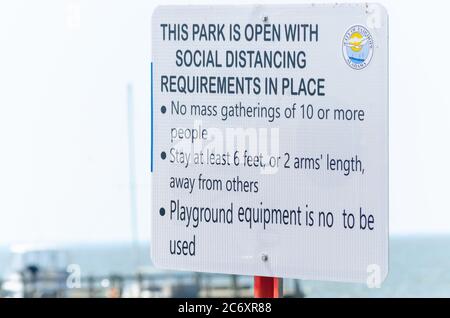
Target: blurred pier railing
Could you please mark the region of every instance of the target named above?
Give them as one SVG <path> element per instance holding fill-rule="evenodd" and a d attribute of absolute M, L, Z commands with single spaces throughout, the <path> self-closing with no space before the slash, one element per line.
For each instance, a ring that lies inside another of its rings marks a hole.
<path fill-rule="evenodd" d="M 27 298 L 38 297 L 110 297 L 114 298 L 127 297 L 246 297 L 252 295 L 252 284 L 248 277 L 241 277 L 233 275 L 221 275 L 198 273 L 161 273 L 155 274 L 139 273 L 132 275 L 84 276 L 74 278 L 65 272 L 57 274 L 50 275 L 22 275 L 11 281 L 3 281 L 0 297 L 23 297 Z"/>
<path fill-rule="evenodd" d="M 26 298 L 43 297 L 69 297 L 77 298 L 82 297 L 101 298 L 105 297 L 112 298 L 126 298 L 131 297 L 135 298 L 166 297 L 216 297 L 253 297 L 253 278 L 248 276 L 224 275 L 201 273 L 183 273 L 179 272 L 147 273 L 139 273 L 132 275 L 122 275 L 114 274 L 106 276 L 90 276 L 72 277 L 68 273 L 60 272 L 59 274 L 47 275 L 23 275 L 14 281 L 4 281 L 0 290 L 0 297 L 22 297 Z M 285 297 L 304 297 L 299 281 L 293 281 L 291 288 L 284 288 Z"/>

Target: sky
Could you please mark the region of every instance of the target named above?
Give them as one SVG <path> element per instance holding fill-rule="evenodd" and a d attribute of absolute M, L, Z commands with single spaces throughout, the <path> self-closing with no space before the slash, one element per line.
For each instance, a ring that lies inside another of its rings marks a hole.
<path fill-rule="evenodd" d="M 0 7 L 0 245 L 16 243 L 64 243 L 128 241 L 131 237 L 126 94 L 129 83 L 133 86 L 136 183 L 139 237 L 143 242 L 150 239 L 151 180 L 150 169 L 150 80 L 149 67 L 151 59 L 151 16 L 156 4 L 271 3 L 271 1 L 179 1 L 43 0 L 2 0 Z M 380 1 L 388 10 L 390 22 L 390 230 L 392 234 L 450 233 L 449 185 L 450 175 L 450 98 L 448 91 L 450 60 L 445 57 L 450 50 L 450 42 L 446 40 L 450 4 L 445 1 L 397 1 Z M 284 3 L 307 3 L 311 1 L 284 1 Z"/>

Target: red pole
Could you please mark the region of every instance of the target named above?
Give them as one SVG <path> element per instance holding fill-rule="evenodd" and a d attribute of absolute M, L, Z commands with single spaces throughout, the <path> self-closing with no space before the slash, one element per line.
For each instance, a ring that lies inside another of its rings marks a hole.
<path fill-rule="evenodd" d="M 270 277 L 254 276 L 254 298 L 278 298 L 282 297 L 282 281 L 278 278 Z"/>

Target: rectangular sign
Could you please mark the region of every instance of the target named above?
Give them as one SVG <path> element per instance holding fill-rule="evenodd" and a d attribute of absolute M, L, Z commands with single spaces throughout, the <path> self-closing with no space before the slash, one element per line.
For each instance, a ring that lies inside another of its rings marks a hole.
<path fill-rule="evenodd" d="M 151 254 L 155 265 L 164 268 L 181 270 L 322 280 L 382 283 L 388 272 L 388 16 L 383 7 L 373 4 L 336 4 L 330 5 L 180 6 L 161 6 L 155 10 L 152 20 L 152 196 Z"/>

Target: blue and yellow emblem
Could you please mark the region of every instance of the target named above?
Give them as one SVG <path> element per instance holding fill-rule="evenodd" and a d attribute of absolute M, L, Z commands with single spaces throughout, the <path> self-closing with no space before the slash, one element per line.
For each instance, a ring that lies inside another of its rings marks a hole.
<path fill-rule="evenodd" d="M 343 50 L 343 55 L 346 62 L 351 68 L 358 70 L 365 68 L 370 62 L 372 58 L 373 54 L 374 45 L 372 36 L 367 28 L 363 26 L 359 25 L 354 25 L 348 29 L 344 36 L 342 48 Z"/>

